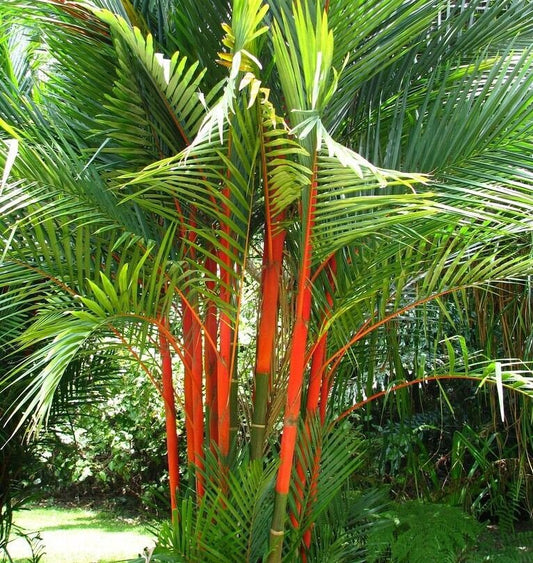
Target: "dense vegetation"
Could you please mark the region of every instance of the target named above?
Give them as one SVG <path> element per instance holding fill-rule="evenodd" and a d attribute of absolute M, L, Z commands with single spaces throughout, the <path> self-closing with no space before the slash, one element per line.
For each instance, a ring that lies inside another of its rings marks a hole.
<path fill-rule="evenodd" d="M 269 1 L 107 0 L 4 0 L 0 6 L 0 168 L 0 308 L 2 315 L 0 350 L 7 360 L 0 373 L 4 467 L 1 492 L 2 542 L 7 539 L 12 486 L 21 480 L 8 452 L 34 441 L 43 488 L 83 483 L 88 494 L 113 494 L 155 505 L 166 477 L 172 521 L 163 527 L 153 561 L 285 561 L 428 560 L 427 550 L 451 561 L 477 537 L 479 526 L 457 506 L 509 529 L 532 513 L 531 244 L 533 121 L 533 3 L 508 0 L 461 2 L 406 0 Z M 414 544 L 415 521 L 434 531 L 435 542 Z M 400 516 L 390 499 L 405 502 Z"/>

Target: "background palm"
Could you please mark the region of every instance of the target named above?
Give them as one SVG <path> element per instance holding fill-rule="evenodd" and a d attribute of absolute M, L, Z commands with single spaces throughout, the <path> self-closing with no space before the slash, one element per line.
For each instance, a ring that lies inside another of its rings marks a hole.
<path fill-rule="evenodd" d="M 330 500 L 353 465 L 342 431 L 332 434 L 328 423 L 377 387 L 423 373 L 425 368 L 403 369 L 397 335 L 405 312 L 436 298 L 445 311 L 447 295 L 480 285 L 513 278 L 517 294 L 530 271 L 531 149 L 531 4 L 473 2 L 460 8 L 441 2 L 330 2 L 324 7 L 313 3 L 270 2 L 268 12 L 257 2 L 211 2 L 207 11 L 192 2 L 34 2 L 25 28 L 13 25 L 29 8 L 23 0 L 2 3 L 3 59 L 0 112 L 5 139 L 18 139 L 6 145 L 0 206 L 4 248 L 0 280 L 5 310 L 15 301 L 27 320 L 13 324 L 17 347 L 28 355 L 7 381 L 27 379 L 27 389 L 15 404 L 40 428 L 58 395 L 95 388 L 117 363 L 98 364 L 101 369 L 79 370 L 76 363 L 112 349 L 140 364 L 158 386 L 167 344 L 186 367 L 176 386 L 185 386 L 189 463 L 204 466 L 204 445 L 214 441 L 214 457 L 196 475 L 196 491 L 208 508 L 235 503 L 241 516 L 257 513 L 241 503 L 265 504 L 264 496 L 245 493 L 272 482 L 282 415 L 306 400 L 308 430 L 300 433 L 298 465 L 312 476 L 316 450 L 324 456 L 318 501 L 303 483 L 292 487 L 288 510 L 301 521 L 284 547 L 287 559 L 297 554 L 302 536 Z M 281 232 L 284 267 L 274 278 L 281 310 L 275 355 L 268 352 L 268 372 L 238 373 L 238 385 L 229 382 L 237 368 L 242 312 L 252 291 L 259 309 L 268 284 L 262 276 Z M 255 539 L 223 543 L 223 529 L 210 544 L 208 532 L 213 513 L 205 507 L 196 520 L 195 549 L 210 547 L 213 560 L 232 549 L 238 558 L 245 548 L 250 560 L 266 551 L 266 527 L 247 525 Z M 193 365 L 195 339 L 202 332 L 206 367 L 215 342 L 218 377 L 203 374 L 207 381 L 227 382 L 226 389 L 206 389 L 206 421 L 198 405 L 200 381 Z M 253 423 L 267 432 L 253 435 L 252 457 L 263 457 L 265 468 L 247 479 L 227 482 L 227 468 L 245 463 L 238 451 L 247 447 Z M 385 381 L 376 382 L 369 346 L 378 330 L 383 332 L 392 366 Z M 322 424 L 314 427 L 308 365 L 318 357 Z M 531 382 L 511 365 L 502 375 L 507 384 L 531 392 Z M 278 477 L 276 531 L 283 529 L 287 497 Z M 207 319 L 212 304 L 218 312 L 218 337 L 208 332 Z M 217 521 L 233 526 L 236 512 L 217 511 Z M 284 454 L 280 476 L 292 467 L 292 454 Z M 306 362 L 299 366 L 294 344 L 300 342 Z M 334 386 L 327 409 L 328 376 Z M 328 333 L 322 353 L 317 342 Z M 208 485 L 222 482 L 222 493 Z"/>

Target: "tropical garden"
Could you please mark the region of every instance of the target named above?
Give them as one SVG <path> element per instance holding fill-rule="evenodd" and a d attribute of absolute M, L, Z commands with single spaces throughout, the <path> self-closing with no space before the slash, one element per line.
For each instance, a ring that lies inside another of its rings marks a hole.
<path fill-rule="evenodd" d="M 78 0 L 2 0 L 0 7 L 0 442 L 0 548 L 8 554 L 11 517 L 29 489 L 58 488 L 58 482 L 83 482 L 111 496 L 132 492 L 160 518 L 157 547 L 138 561 L 480 561 L 470 554 L 488 522 L 532 545 L 533 483 L 533 303 L 531 296 L 533 213 L 533 4 L 528 0 L 325 0 Z"/>

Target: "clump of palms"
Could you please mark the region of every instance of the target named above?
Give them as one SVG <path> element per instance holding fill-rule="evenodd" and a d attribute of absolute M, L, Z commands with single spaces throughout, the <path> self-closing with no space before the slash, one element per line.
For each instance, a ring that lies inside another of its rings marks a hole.
<path fill-rule="evenodd" d="M 28 382 L 14 407 L 32 421 L 34 432 L 46 421 L 56 396 L 98 386 L 110 371 L 72 369 L 111 349 L 137 363 L 160 390 L 165 406 L 173 527 L 167 532 L 170 549 L 194 560 L 289 560 L 313 553 L 313 538 L 325 542 L 315 524 L 358 464 L 359 443 L 341 422 L 351 409 L 380 385 L 366 368 L 365 345 L 368 337 L 400 322 L 408 311 L 436 299 L 445 311 L 447 295 L 500 280 L 521 280 L 530 274 L 531 139 L 531 4 L 510 2 L 456 4 L 424 1 L 315 2 L 259 1 L 212 2 L 202 8 L 193 2 L 36 0 L 6 0 L 0 13 L 4 30 L 0 114 L 4 145 L 0 224 L 3 247 L 0 275 L 1 306 L 15 302 L 33 318 L 15 343 L 27 355 L 3 383 Z M 430 377 L 466 376 L 531 393 L 533 383 L 515 365 L 499 362 L 463 373 L 437 372 Z M 381 385 L 410 385 L 415 378 L 397 367 Z M 255 336 L 250 341 L 244 312 L 254 302 L 257 309 Z M 185 412 L 185 442 L 179 442 L 175 410 Z M 186 468 L 180 466 L 179 449 L 186 450 Z"/>

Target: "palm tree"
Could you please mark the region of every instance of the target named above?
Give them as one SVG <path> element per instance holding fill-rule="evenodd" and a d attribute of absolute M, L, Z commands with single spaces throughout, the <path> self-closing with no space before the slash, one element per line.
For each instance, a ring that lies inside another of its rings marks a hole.
<path fill-rule="evenodd" d="M 4 56 L 0 89 L 0 122 L 5 142 L 0 203 L 3 253 L 0 265 L 1 307 L 16 304 L 33 319 L 15 343 L 27 355 L 2 383 L 27 382 L 11 412 L 23 412 L 35 433 L 46 421 L 57 392 L 89 384 L 74 364 L 81 357 L 88 363 L 106 350 L 120 350 L 140 365 L 161 392 L 165 407 L 173 527 L 174 547 L 192 560 L 285 560 L 313 557 L 313 526 L 358 463 L 353 440 L 340 421 L 379 387 L 412 385 L 421 380 L 396 364 L 385 382 L 377 383 L 367 353 L 368 339 L 386 329 L 390 336 L 408 312 L 433 300 L 446 310 L 446 296 L 505 280 L 521 280 L 530 274 L 531 138 L 532 89 L 531 4 L 508 1 L 463 3 L 389 0 L 349 1 L 212 1 L 206 9 L 190 1 L 95 0 L 91 1 L 35 0 L 5 0 L 0 9 Z M 463 374 L 453 369 L 423 376 L 423 380 L 462 376 L 531 393 L 533 383 L 520 371 L 497 362 Z M 179 468 L 176 408 L 185 413 L 187 468 Z M 255 303 L 257 333 L 250 343 L 244 311 Z M 183 496 L 185 469 L 196 497 Z M 89 383 L 110 375 L 97 370 Z"/>

